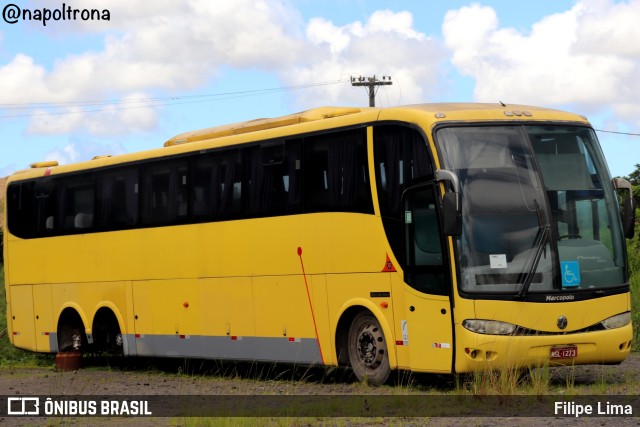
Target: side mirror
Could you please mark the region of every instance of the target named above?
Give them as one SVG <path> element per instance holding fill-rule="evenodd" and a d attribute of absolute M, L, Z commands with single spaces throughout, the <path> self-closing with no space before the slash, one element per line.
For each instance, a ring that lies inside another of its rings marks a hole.
<path fill-rule="evenodd" d="M 449 192 L 444 194 L 443 199 L 443 231 L 446 235 L 453 236 L 459 236 L 462 231 L 462 222 L 460 202 L 460 197 L 459 193 Z"/>
<path fill-rule="evenodd" d="M 462 231 L 462 226 L 461 203 L 459 189 L 459 178 L 454 172 L 447 170 L 441 169 L 436 171 L 435 177 L 439 181 L 445 180 L 450 181 L 453 187 L 453 192 L 448 192 L 443 195 L 443 231 L 446 235 L 453 236 L 459 236 Z"/>
<path fill-rule="evenodd" d="M 635 221 L 635 212 L 636 208 L 633 197 L 633 190 L 631 184 L 626 179 L 620 178 L 614 178 L 612 181 L 613 185 L 617 192 L 619 201 L 621 204 L 621 219 L 623 228 L 623 232 L 626 238 L 630 239 L 634 237 Z"/>

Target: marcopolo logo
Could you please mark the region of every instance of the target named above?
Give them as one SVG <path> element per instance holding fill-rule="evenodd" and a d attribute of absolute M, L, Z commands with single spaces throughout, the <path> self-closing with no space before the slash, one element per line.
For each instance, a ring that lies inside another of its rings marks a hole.
<path fill-rule="evenodd" d="M 567 294 L 569 295 L 547 295 L 545 301 L 550 302 L 554 302 L 571 301 L 575 299 L 575 295 L 571 294 Z"/>

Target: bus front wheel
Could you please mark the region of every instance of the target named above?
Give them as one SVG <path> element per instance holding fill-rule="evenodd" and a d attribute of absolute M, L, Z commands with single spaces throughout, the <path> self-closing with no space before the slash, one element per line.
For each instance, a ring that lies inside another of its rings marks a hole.
<path fill-rule="evenodd" d="M 373 385 L 381 385 L 385 383 L 389 377 L 391 372 L 388 355 L 387 347 L 385 337 L 379 322 L 370 312 L 361 312 L 354 317 L 349 330 L 348 343 L 348 352 L 350 364 L 356 377 L 361 381 L 365 381 Z"/>

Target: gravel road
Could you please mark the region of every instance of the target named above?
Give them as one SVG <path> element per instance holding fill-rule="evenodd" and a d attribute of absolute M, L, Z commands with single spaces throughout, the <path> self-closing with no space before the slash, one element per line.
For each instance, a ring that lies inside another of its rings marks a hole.
<path fill-rule="evenodd" d="M 460 382 L 451 377 L 421 376 L 404 376 L 396 378 L 394 386 L 373 387 L 353 381 L 347 370 L 330 372 L 320 369 L 298 369 L 270 364 L 227 364 L 197 361 L 158 361 L 138 360 L 116 367 L 102 360 L 85 360 L 85 367 L 77 371 L 59 372 L 52 368 L 0 368 L 0 396 L 46 396 L 57 395 L 90 397 L 95 396 L 187 396 L 182 399 L 205 399 L 211 396 L 227 396 L 239 402 L 262 397 L 285 396 L 295 404 L 298 398 L 302 404 L 314 399 L 339 399 L 344 403 L 356 397 L 368 405 L 380 401 L 382 395 L 390 406 L 428 394 L 431 400 L 444 408 L 451 405 L 464 405 L 459 396 L 466 393 L 471 399 L 475 395 L 493 395 L 486 398 L 486 404 L 493 407 L 503 402 L 499 395 L 511 395 L 509 385 L 494 379 L 470 379 Z M 574 425 L 577 418 L 554 416 L 547 411 L 544 417 L 520 417 L 521 404 L 514 409 L 506 409 L 502 417 L 403 417 L 359 416 L 354 409 L 354 416 L 337 418 L 321 417 L 284 418 L 272 416 L 264 418 L 216 418 L 148 417 L 144 418 L 68 417 L 14 417 L 0 416 L 0 425 L 98 425 L 102 426 L 131 425 L 300 425 L 351 426 L 372 425 L 505 426 L 518 425 L 522 427 L 545 425 L 557 427 Z M 640 396 L 640 354 L 632 354 L 625 362 L 616 366 L 587 366 L 536 371 L 533 378 L 543 377 L 541 381 L 532 380 L 523 387 L 529 395 L 591 395 L 604 402 L 624 396 Z M 640 405 L 633 405 L 633 416 L 580 418 L 580 423 L 584 425 L 640 426 Z"/>

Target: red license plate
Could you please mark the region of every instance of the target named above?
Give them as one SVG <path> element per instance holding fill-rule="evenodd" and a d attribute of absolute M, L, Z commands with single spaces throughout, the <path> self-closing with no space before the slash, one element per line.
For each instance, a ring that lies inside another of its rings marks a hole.
<path fill-rule="evenodd" d="M 560 347 L 552 347 L 550 351 L 550 359 L 569 359 L 576 358 L 578 354 L 577 346 L 564 346 Z"/>

